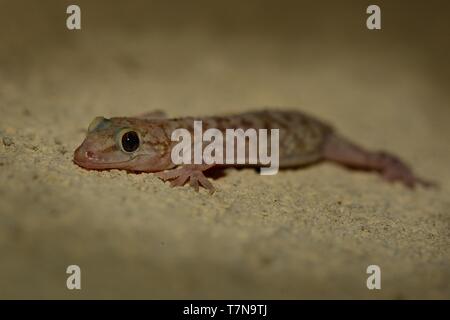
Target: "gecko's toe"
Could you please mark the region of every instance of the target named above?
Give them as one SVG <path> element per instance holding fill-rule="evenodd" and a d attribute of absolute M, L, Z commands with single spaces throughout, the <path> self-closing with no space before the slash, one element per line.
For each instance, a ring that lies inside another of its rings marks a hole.
<path fill-rule="evenodd" d="M 216 190 L 210 181 L 201 173 L 202 174 L 198 176 L 198 180 L 201 185 L 207 189 L 208 189 L 211 194 L 215 192 Z"/>
<path fill-rule="evenodd" d="M 185 185 L 188 180 L 190 185 L 198 192 L 200 186 L 201 186 L 209 190 L 210 193 L 214 193 L 215 189 L 211 182 L 207 179 L 201 171 L 197 171 L 193 170 L 188 167 L 184 167 L 168 171 L 155 173 L 156 176 L 166 182 L 167 181 L 171 180 L 170 187 L 176 187 Z"/>
<path fill-rule="evenodd" d="M 180 176 L 175 179 L 176 180 L 171 181 L 170 186 L 172 187 L 183 186 L 189 178 L 189 175 L 180 175 Z"/>
<path fill-rule="evenodd" d="M 390 170 L 386 170 L 386 171 L 382 173 L 382 177 L 387 181 L 391 183 L 398 182 L 396 181 L 400 182 L 410 189 L 414 189 L 415 185 L 415 178 L 408 172 L 396 169 L 392 169 Z"/>
<path fill-rule="evenodd" d="M 161 179 L 161 180 L 166 181 L 177 178 L 181 175 L 182 172 L 178 169 L 174 169 L 176 170 L 171 170 L 167 171 L 159 172 L 154 173 L 154 175 Z"/>
<path fill-rule="evenodd" d="M 382 173 L 382 177 L 387 181 L 392 183 L 396 182 L 400 182 L 407 187 L 411 189 L 415 189 L 418 185 L 426 188 L 430 188 L 437 187 L 437 184 L 431 181 L 430 181 L 416 177 L 408 168 L 400 164 L 401 165 L 395 165 L 390 167 L 383 172 Z"/>
<path fill-rule="evenodd" d="M 420 178 L 416 178 L 416 183 L 422 186 L 423 187 L 428 188 L 437 189 L 439 188 L 439 184 L 437 182 L 429 180 L 422 179 Z"/>
<path fill-rule="evenodd" d="M 190 179 L 190 186 L 197 192 L 199 192 L 199 183 L 197 179 Z"/>

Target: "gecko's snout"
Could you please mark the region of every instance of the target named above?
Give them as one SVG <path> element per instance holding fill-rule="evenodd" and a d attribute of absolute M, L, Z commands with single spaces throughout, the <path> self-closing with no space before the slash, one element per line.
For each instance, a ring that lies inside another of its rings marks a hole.
<path fill-rule="evenodd" d="M 99 170 L 115 168 L 120 168 L 124 164 L 128 164 L 130 157 L 129 155 L 125 154 L 121 151 L 115 151 L 115 146 L 110 146 L 106 147 L 107 152 L 105 152 L 105 148 L 99 148 L 95 141 L 90 141 L 87 139 L 74 151 L 73 158 L 73 162 L 79 166 L 88 169 L 95 169 Z"/>
<path fill-rule="evenodd" d="M 85 154 L 87 158 L 92 159 L 94 158 L 94 153 L 90 151 L 86 151 Z"/>
<path fill-rule="evenodd" d="M 87 164 L 93 161 L 97 160 L 97 158 L 94 152 L 90 150 L 89 150 L 83 145 L 81 145 L 75 150 L 73 159 L 75 163 L 83 167 L 86 167 L 86 163 Z"/>

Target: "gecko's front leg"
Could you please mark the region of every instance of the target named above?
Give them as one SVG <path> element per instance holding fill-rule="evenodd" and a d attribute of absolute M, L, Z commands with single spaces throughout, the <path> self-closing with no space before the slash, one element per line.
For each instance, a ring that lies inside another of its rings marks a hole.
<path fill-rule="evenodd" d="M 214 187 L 205 176 L 202 171 L 204 171 L 214 166 L 215 165 L 207 165 L 205 164 L 197 165 L 187 165 L 166 171 L 162 172 L 155 173 L 155 175 L 164 181 L 171 181 L 171 187 L 181 186 L 185 185 L 188 180 L 190 185 L 198 192 L 200 185 L 210 191 L 210 193 L 214 193 L 215 189 Z"/>

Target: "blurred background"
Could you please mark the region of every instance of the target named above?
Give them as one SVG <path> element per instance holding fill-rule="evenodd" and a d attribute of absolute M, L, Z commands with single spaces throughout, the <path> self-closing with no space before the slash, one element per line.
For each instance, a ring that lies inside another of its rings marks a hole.
<path fill-rule="evenodd" d="M 408 298 L 449 297 L 449 162 L 450 26 L 448 1 L 233 1 L 204 1 L 0 0 L 0 134 L 5 138 L 0 146 L 0 233 L 0 297 L 169 298 Z M 184 190 L 172 190 L 154 178 L 115 172 L 88 172 L 71 164 L 72 152 L 82 140 L 89 122 L 96 116 L 130 116 L 160 108 L 172 116 L 223 114 L 266 107 L 298 107 L 332 123 L 345 135 L 372 149 L 387 149 L 406 159 L 421 175 L 440 181 L 442 191 L 410 193 L 398 186 L 385 185 L 372 175 L 352 174 L 330 165 L 282 174 L 263 182 L 252 171 L 231 172 L 214 183 L 223 191 L 213 197 Z M 365 267 L 375 261 L 387 270 L 381 293 L 374 295 L 365 288 Z M 88 282 L 79 294 L 65 289 L 65 266 L 75 263 L 81 266 Z M 366 8 L 373 3 L 381 7 L 382 30 L 373 31 L 366 28 Z M 66 27 L 66 7 L 72 3 L 81 6 L 81 30 L 70 31 Z"/>
<path fill-rule="evenodd" d="M 70 1 L 13 1 L 1 0 L 1 50 L 0 57 L 1 75 L 28 85 L 27 91 L 54 90 L 64 99 L 57 102 L 69 104 L 69 95 L 85 96 L 86 103 L 77 102 L 78 112 L 90 118 L 86 111 L 105 96 L 117 95 L 106 110 L 113 114 L 123 114 L 124 109 L 139 110 L 157 107 L 176 110 L 182 104 L 192 113 L 199 113 L 207 107 L 212 110 L 240 110 L 243 106 L 280 105 L 301 105 L 321 113 L 324 107 L 332 119 L 347 118 L 355 113 L 351 104 L 358 104 L 368 112 L 376 107 L 363 107 L 372 103 L 377 104 L 388 90 L 407 95 L 413 86 L 406 82 L 422 82 L 413 90 L 422 92 L 420 108 L 426 118 L 431 112 L 442 116 L 432 119 L 434 127 L 446 127 L 447 101 L 436 98 L 436 94 L 447 94 L 449 81 L 449 24 L 446 14 L 449 4 L 445 1 L 382 1 L 382 30 L 370 31 L 365 26 L 369 1 L 317 1 L 313 2 L 291 1 L 193 1 L 188 3 L 181 1 L 78 1 L 82 14 L 82 31 L 70 31 L 65 27 L 66 9 Z M 376 97 L 362 96 L 355 86 L 362 83 L 371 86 Z M 411 110 L 405 106 L 389 105 L 384 112 L 392 120 L 390 110 L 399 108 L 406 113 Z M 371 115 L 375 123 L 386 119 Z M 53 112 L 65 112 L 63 107 Z"/>

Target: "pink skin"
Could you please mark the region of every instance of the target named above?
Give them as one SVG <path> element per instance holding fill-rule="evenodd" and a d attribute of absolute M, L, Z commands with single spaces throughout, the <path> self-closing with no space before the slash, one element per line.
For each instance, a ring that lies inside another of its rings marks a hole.
<path fill-rule="evenodd" d="M 182 167 L 167 171 L 155 173 L 155 175 L 164 181 L 172 180 L 171 183 L 171 187 L 182 186 L 189 181 L 190 186 L 194 188 L 198 193 L 200 185 L 210 191 L 210 193 L 214 193 L 215 189 L 213 185 L 208 180 L 204 175 L 203 172 L 204 171 L 214 166 L 215 165 L 208 165 L 186 165 Z"/>
<path fill-rule="evenodd" d="M 324 146 L 323 153 L 324 159 L 354 169 L 374 171 L 378 172 L 382 178 L 389 182 L 399 181 L 409 188 L 413 188 L 417 185 L 421 185 L 425 187 L 436 187 L 437 185 L 433 182 L 417 177 L 413 172 L 408 165 L 395 156 L 385 152 L 374 152 L 368 151 L 356 145 L 337 135 L 330 135 Z"/>
<path fill-rule="evenodd" d="M 98 149 L 98 141 L 87 137 L 83 143 L 74 151 L 74 162 L 78 165 L 84 168 L 97 170 L 120 169 L 132 171 L 147 172 L 156 172 L 155 175 L 164 181 L 171 181 L 171 187 L 182 186 L 189 181 L 190 186 L 199 192 L 199 186 L 206 188 L 212 193 L 216 190 L 204 175 L 203 172 L 214 165 L 188 165 L 174 169 L 172 169 L 174 166 L 170 158 L 170 152 L 162 156 L 156 153 L 132 155 L 119 151 L 112 153 L 106 153 Z M 163 171 L 167 169 L 173 170 Z"/>
<path fill-rule="evenodd" d="M 106 119 L 102 117 L 95 118 L 89 127 L 87 136 L 81 145 L 74 151 L 74 162 L 83 168 L 99 170 L 118 169 L 139 172 L 154 172 L 156 176 L 165 181 L 171 181 L 171 186 L 182 186 L 188 183 L 198 192 L 200 185 L 212 192 L 216 191 L 203 173 L 214 165 L 186 165 L 176 168 L 170 159 L 172 142 L 169 137 L 173 129 L 181 127 L 185 128 L 192 124 L 193 118 L 171 119 L 162 119 L 163 115 L 159 112 L 153 112 L 134 118 L 116 118 Z M 436 184 L 417 177 L 410 168 L 396 156 L 386 153 L 369 151 L 334 133 L 328 126 L 318 125 L 318 121 L 300 112 L 262 111 L 263 112 L 245 113 L 228 117 L 220 117 L 204 118 L 205 123 L 220 125 L 221 121 L 231 128 L 244 128 L 261 126 L 277 128 L 282 124 L 286 128 L 283 132 L 285 139 L 280 139 L 280 149 L 289 150 L 290 154 L 280 157 L 280 161 L 285 163 L 282 167 L 309 165 L 319 160 L 330 161 L 354 169 L 374 171 L 379 173 L 381 177 L 390 182 L 398 181 L 410 188 L 420 185 L 428 187 Z M 138 149 L 132 152 L 126 152 L 123 148 L 121 140 L 123 130 L 127 131 L 132 130 L 138 134 L 140 142 Z M 316 136 L 319 131 L 321 139 L 320 143 L 310 137 Z M 303 150 L 309 150 L 304 155 Z M 312 154 L 312 157 L 303 157 Z"/>
<path fill-rule="evenodd" d="M 163 157 L 141 154 L 143 155 L 137 155 L 133 157 L 128 155 L 121 161 L 117 161 L 117 158 L 109 157 L 100 152 L 97 152 L 84 143 L 74 151 L 74 162 L 78 165 L 84 168 L 97 170 L 120 169 L 132 171 L 155 172 L 161 171 L 171 167 L 170 157 L 167 155 Z"/>
<path fill-rule="evenodd" d="M 99 170 L 118 169 L 141 172 L 154 172 L 156 176 L 165 181 L 171 181 L 171 187 L 182 186 L 188 182 L 197 192 L 200 186 L 204 187 L 212 193 L 216 190 L 202 172 L 210 169 L 214 165 L 187 165 L 180 167 L 174 169 L 175 165 L 171 162 L 170 153 L 162 156 L 153 153 L 132 155 L 124 153 L 120 151 L 113 153 L 105 153 L 98 149 L 98 142 L 87 137 L 81 146 L 76 149 L 74 153 L 74 162 L 83 168 Z M 416 177 L 408 167 L 396 157 L 385 153 L 375 153 L 369 152 L 337 136 L 331 135 L 325 146 L 323 152 L 324 160 L 332 161 L 345 166 L 356 169 L 374 170 L 380 173 L 383 178 L 390 182 L 400 181 L 410 188 L 414 188 L 417 183 L 426 187 L 434 186 L 434 183 Z"/>

